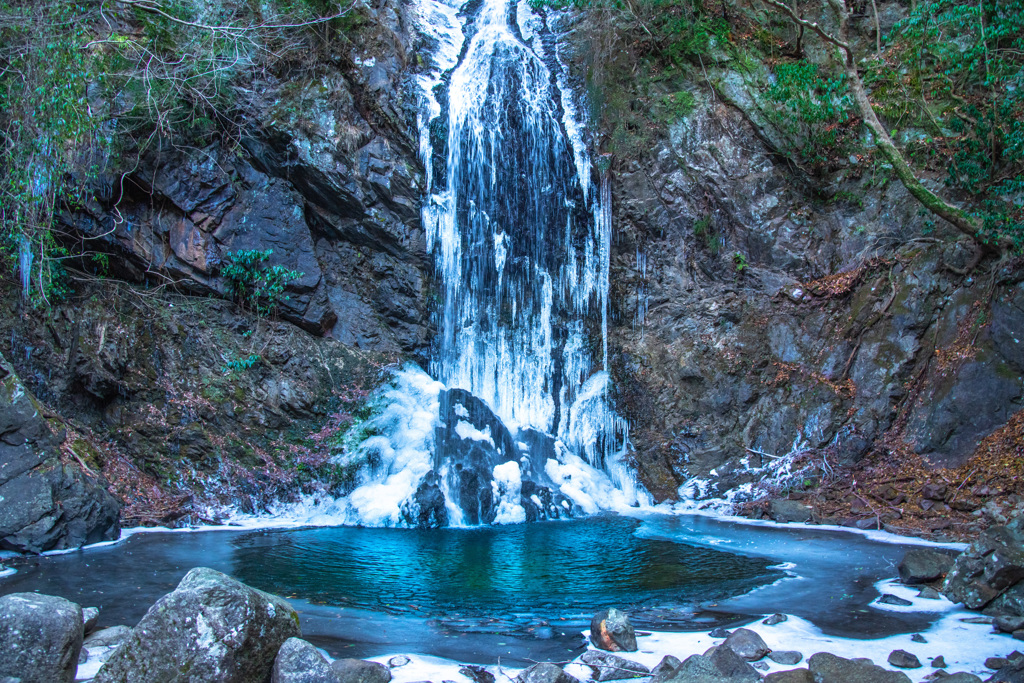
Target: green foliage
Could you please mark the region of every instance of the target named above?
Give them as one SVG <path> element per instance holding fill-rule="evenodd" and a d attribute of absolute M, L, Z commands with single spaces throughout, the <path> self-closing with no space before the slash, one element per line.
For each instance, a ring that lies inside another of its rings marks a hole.
<path fill-rule="evenodd" d="M 243 358 L 237 358 L 226 363 L 221 369 L 225 374 L 234 373 L 239 373 L 251 369 L 260 359 L 259 354 L 252 353 Z"/>
<path fill-rule="evenodd" d="M 221 267 L 220 274 L 225 279 L 230 293 L 240 306 L 253 311 L 262 316 L 272 313 L 282 300 L 288 299 L 282 293 L 289 282 L 302 277 L 302 273 L 278 265 L 270 266 L 264 265 L 272 254 L 272 250 L 241 250 L 227 254 L 226 264 Z"/>
<path fill-rule="evenodd" d="M 695 236 L 702 240 L 704 246 L 714 255 L 718 255 L 720 248 L 720 242 L 719 237 L 714 227 L 712 216 L 706 215 L 695 221 L 692 227 Z"/>
<path fill-rule="evenodd" d="M 905 19 L 897 23 L 887 41 L 884 61 L 876 62 L 867 79 L 882 112 L 893 127 L 915 126 L 929 132 L 907 145 L 915 162 L 945 173 L 947 185 L 970 194 L 975 200 L 974 216 L 980 220 L 987 238 L 1010 237 L 1021 247 L 1024 236 L 1024 92 L 1024 0 L 982 0 L 978 2 L 940 0 L 918 4 Z"/>
<path fill-rule="evenodd" d="M 738 251 L 733 253 L 733 260 L 736 271 L 741 274 L 747 270 L 749 266 L 746 256 L 741 252 Z"/>
<path fill-rule="evenodd" d="M 790 152 L 817 172 L 829 170 L 839 158 L 847 155 L 856 143 L 857 121 L 853 115 L 853 104 L 843 74 L 829 74 L 823 67 L 805 60 L 778 63 L 774 70 L 774 81 L 764 90 L 769 104 L 764 110 L 772 124 L 789 139 L 791 146 Z"/>
<path fill-rule="evenodd" d="M 69 283 L 61 260 L 68 255 L 53 233 L 56 214 L 62 206 L 81 201 L 81 187 L 71 174 L 85 176 L 94 171 L 81 156 L 94 142 L 98 124 L 88 108 L 87 91 L 91 76 L 85 48 L 89 36 L 80 17 L 81 6 L 65 0 L 43 3 L 0 1 L 0 185 L 0 268 L 21 274 L 24 294 L 36 303 L 47 303 L 67 295 Z"/>

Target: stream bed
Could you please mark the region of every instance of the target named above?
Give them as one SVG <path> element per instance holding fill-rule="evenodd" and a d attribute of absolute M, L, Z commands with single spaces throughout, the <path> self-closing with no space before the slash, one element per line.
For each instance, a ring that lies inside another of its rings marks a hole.
<path fill-rule="evenodd" d="M 438 656 L 463 662 L 491 664 L 499 657 L 512 666 L 538 660 L 567 660 L 582 652 L 581 634 L 593 613 L 610 605 L 628 609 L 637 628 L 658 631 L 701 631 L 748 622 L 755 616 L 778 611 L 801 616 L 825 632 L 846 637 L 873 638 L 922 630 L 940 616 L 926 612 L 881 610 L 869 604 L 878 597 L 877 582 L 891 577 L 906 547 L 850 533 L 802 527 L 754 526 L 699 516 L 640 513 L 635 516 L 602 515 L 583 519 L 502 526 L 424 530 L 345 527 L 137 533 L 119 543 L 58 555 L 13 560 L 16 574 L 0 579 L 0 594 L 29 591 L 59 595 L 86 606 L 101 608 L 100 625 L 134 624 L 194 566 L 210 566 L 253 586 L 288 598 L 299 612 L 304 636 L 334 656 L 367 657 L 399 652 Z"/>

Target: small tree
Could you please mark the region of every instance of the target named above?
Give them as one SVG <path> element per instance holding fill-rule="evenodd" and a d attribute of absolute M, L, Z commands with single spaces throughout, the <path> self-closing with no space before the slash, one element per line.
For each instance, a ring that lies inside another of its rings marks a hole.
<path fill-rule="evenodd" d="M 226 263 L 219 272 L 227 284 L 229 292 L 242 309 L 253 311 L 258 317 L 265 317 L 275 312 L 281 301 L 289 299 L 282 294 L 288 283 L 302 277 L 302 273 L 279 265 L 271 266 L 264 265 L 272 254 L 272 250 L 241 250 L 227 254 Z"/>

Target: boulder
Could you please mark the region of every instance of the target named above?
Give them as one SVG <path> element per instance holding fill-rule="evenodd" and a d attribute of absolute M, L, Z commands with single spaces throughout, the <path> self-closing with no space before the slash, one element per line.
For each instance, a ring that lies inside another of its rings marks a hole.
<path fill-rule="evenodd" d="M 942 678 L 943 683 L 981 683 L 982 679 L 973 674 L 965 672 L 958 672 L 949 675 Z"/>
<path fill-rule="evenodd" d="M 910 606 L 914 603 L 911 601 L 904 599 L 892 594 L 887 594 L 882 595 L 878 600 L 878 603 L 896 606 Z"/>
<path fill-rule="evenodd" d="M 517 683 L 580 683 L 577 679 L 563 671 L 561 667 L 551 663 L 538 663 L 522 671 L 516 679 Z"/>
<path fill-rule="evenodd" d="M 0 660 L 0 677 L 11 676 L 25 683 L 72 683 L 75 679 L 83 637 L 82 607 L 63 598 L 33 593 L 15 593 L 0 597 L 0 652 L 4 653 Z"/>
<path fill-rule="evenodd" d="M 712 649 L 707 655 L 693 655 L 685 660 L 676 670 L 673 676 L 667 680 L 673 683 L 757 683 L 761 678 L 761 674 L 742 658 L 729 648 L 719 646 Z"/>
<path fill-rule="evenodd" d="M 931 667 L 937 669 L 946 669 L 947 665 L 942 655 L 934 657 L 931 662 Z"/>
<path fill-rule="evenodd" d="M 269 680 L 279 648 L 287 639 L 300 635 L 297 614 L 285 600 L 252 588 L 210 568 L 196 568 L 187 573 L 174 591 L 160 599 L 148 612 L 99 671 L 93 683 L 155 683 L 172 680 L 178 683 L 246 683 Z"/>
<path fill-rule="evenodd" d="M 639 663 L 598 650 L 589 650 L 583 654 L 581 661 L 592 669 L 593 673 L 592 680 L 597 681 L 619 680 L 651 675 L 651 670 Z"/>
<path fill-rule="evenodd" d="M 1000 631 L 1006 633 L 1012 633 L 1019 630 L 1024 629 L 1024 617 L 1012 615 L 1001 615 L 994 619 L 994 626 Z"/>
<path fill-rule="evenodd" d="M 920 661 L 917 656 L 902 649 L 897 649 L 890 653 L 887 660 L 890 665 L 900 668 L 910 669 L 919 668 L 922 666 Z"/>
<path fill-rule="evenodd" d="M 338 683 L 338 679 L 332 671 L 330 665 L 315 646 L 306 641 L 296 637 L 288 639 L 282 644 L 274 661 L 270 683 Z"/>
<path fill-rule="evenodd" d="M 770 626 L 787 621 L 789 616 L 780 613 L 776 613 L 772 615 L 761 621 L 762 624 Z"/>
<path fill-rule="evenodd" d="M 911 683 L 911 679 L 901 672 L 891 671 L 875 665 L 868 660 L 848 660 L 829 653 L 818 653 L 811 656 L 808 661 L 808 667 L 816 683 Z"/>
<path fill-rule="evenodd" d="M 803 658 L 802 652 L 794 651 L 773 651 L 768 653 L 768 658 L 779 664 L 793 666 L 799 663 Z"/>
<path fill-rule="evenodd" d="M 651 672 L 651 678 L 649 683 L 661 683 L 671 678 L 682 663 L 678 658 L 671 655 L 665 655 L 662 659 Z"/>
<path fill-rule="evenodd" d="M 331 664 L 331 669 L 338 683 L 390 683 L 392 676 L 390 670 L 385 665 L 375 662 L 358 659 L 338 659 Z"/>
<path fill-rule="evenodd" d="M 754 631 L 745 628 L 736 629 L 722 644 L 722 647 L 729 648 L 743 659 L 747 661 L 755 661 L 763 658 L 770 650 L 761 637 Z"/>
<path fill-rule="evenodd" d="M 777 499 L 770 502 L 770 516 L 774 521 L 782 523 L 805 523 L 810 521 L 812 517 L 812 508 L 797 501 L 785 499 Z"/>
<path fill-rule="evenodd" d="M 119 645 L 132 631 L 130 627 L 119 625 L 95 631 L 85 638 L 84 644 L 90 647 L 103 647 Z"/>
<path fill-rule="evenodd" d="M 972 609 L 981 609 L 997 598 L 1024 577 L 1024 536 L 1015 522 L 1013 525 L 992 527 L 986 531 L 956 558 L 943 586 L 943 592 L 951 601 L 960 602 Z"/>
<path fill-rule="evenodd" d="M 95 630 L 99 617 L 100 613 L 99 609 L 95 607 L 83 608 L 83 623 L 84 633 L 87 635 Z"/>
<path fill-rule="evenodd" d="M 764 683 L 815 683 L 815 679 L 808 669 L 794 669 L 792 670 L 784 671 L 768 674 L 764 679 Z"/>
<path fill-rule="evenodd" d="M 590 641 L 596 647 L 603 650 L 615 652 L 634 652 L 638 650 L 634 629 L 627 615 L 614 607 L 596 614 L 591 620 Z"/>
<path fill-rule="evenodd" d="M 467 665 L 459 669 L 459 673 L 469 678 L 476 683 L 496 683 L 496 677 L 484 667 L 476 665 Z"/>
<path fill-rule="evenodd" d="M 728 638 L 731 632 L 721 627 L 717 627 L 709 631 L 708 635 L 713 638 Z"/>
<path fill-rule="evenodd" d="M 949 555 L 932 549 L 924 548 L 916 548 L 908 551 L 900 561 L 897 568 L 901 581 L 909 585 L 915 585 L 929 583 L 942 577 L 952 568 L 953 560 Z"/>

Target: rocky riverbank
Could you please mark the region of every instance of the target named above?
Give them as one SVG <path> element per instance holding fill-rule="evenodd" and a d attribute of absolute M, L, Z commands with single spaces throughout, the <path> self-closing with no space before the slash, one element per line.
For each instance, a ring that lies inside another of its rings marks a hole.
<path fill-rule="evenodd" d="M 302 638 L 299 616 L 286 600 L 250 587 L 212 569 L 194 568 L 134 626 L 99 626 L 103 614 L 59 597 L 20 592 L 0 597 L 0 649 L 19 653 L 0 662 L 0 679 L 6 683 L 69 683 L 89 680 L 108 683 L 158 683 L 164 681 L 243 683 L 377 683 L 427 681 L 554 683 L 639 679 L 644 683 L 891 683 L 947 680 L 951 683 L 1024 681 L 1024 656 L 1015 650 L 1016 640 L 1024 640 L 1024 616 L 1018 606 L 1017 592 L 1024 589 L 1024 545 L 1019 527 L 996 528 L 958 556 L 925 547 L 909 550 L 897 568 L 900 579 L 882 583 L 872 609 L 928 611 L 941 614 L 927 630 L 868 641 L 827 636 L 799 616 L 772 614 L 730 631 L 718 627 L 709 632 L 647 632 L 635 629 L 626 613 L 614 607 L 596 614 L 582 637 L 589 638 L 588 649 L 570 661 L 538 663 L 525 669 L 504 667 L 499 657 L 485 667 L 409 654 L 394 654 L 369 660 L 334 659 Z M 949 599 L 965 603 L 958 608 Z"/>

